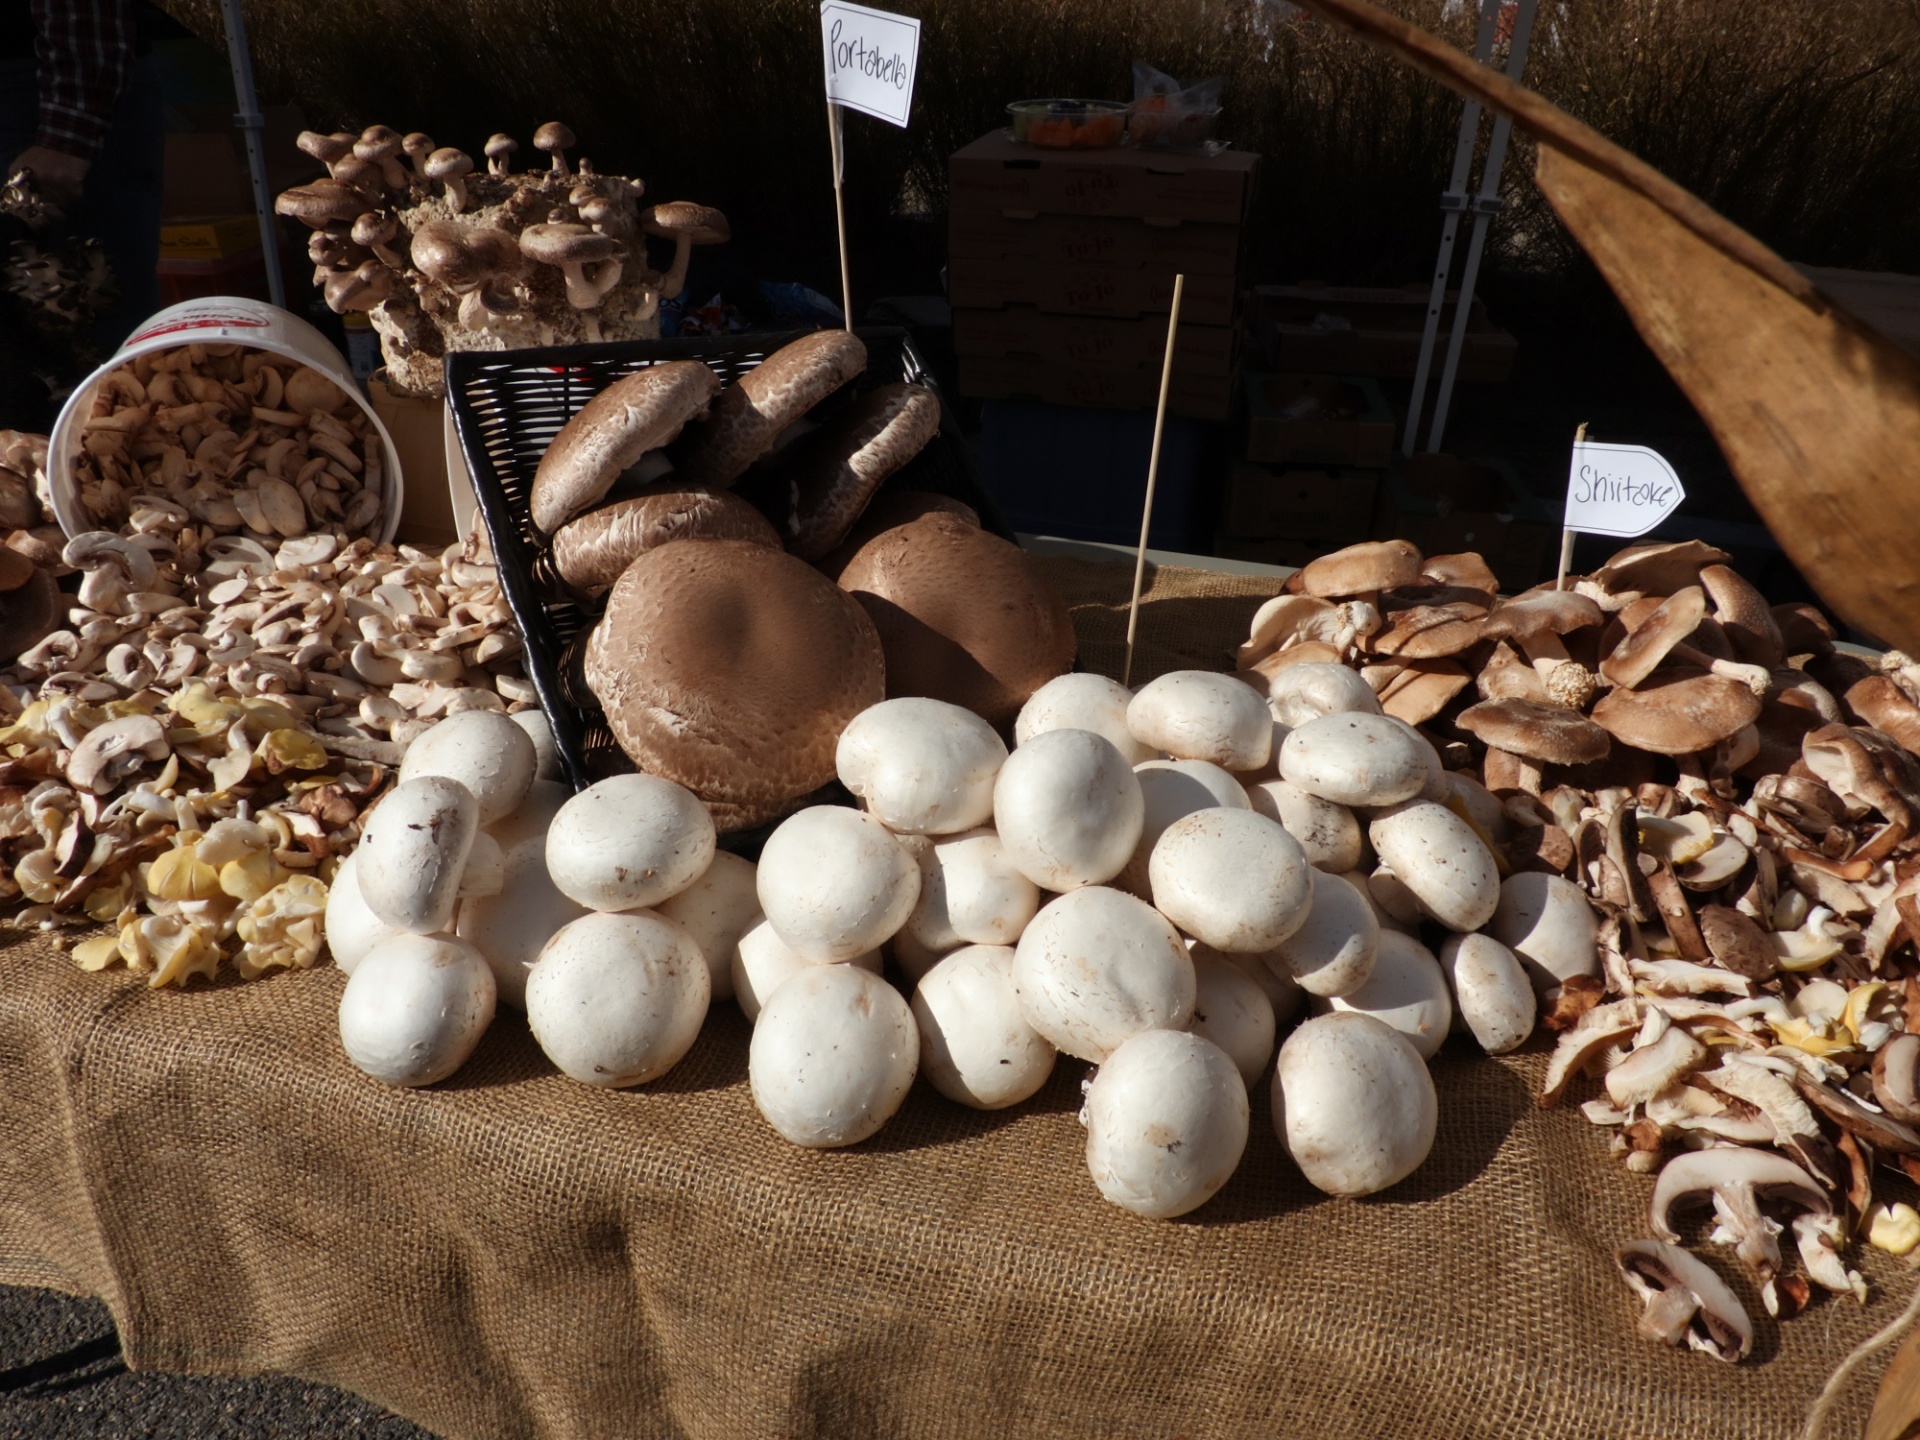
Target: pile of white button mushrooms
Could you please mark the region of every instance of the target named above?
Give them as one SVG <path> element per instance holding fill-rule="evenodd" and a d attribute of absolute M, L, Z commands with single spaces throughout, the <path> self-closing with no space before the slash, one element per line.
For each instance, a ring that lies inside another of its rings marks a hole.
<path fill-rule="evenodd" d="M 640 207 L 645 185 L 640 179 L 599 174 L 585 158 L 568 161 L 577 138 L 561 121 L 541 124 L 532 138 L 539 164 L 514 170 L 518 142 L 503 133 L 488 138 L 480 161 L 456 148 L 438 146 L 431 136 L 375 124 L 356 134 L 302 132 L 297 146 L 326 167 L 329 175 L 281 192 L 275 210 L 308 226 L 314 283 L 336 313 L 366 312 L 380 337 L 390 385 L 403 394 L 444 395 L 443 358 L 448 352 L 652 338 L 659 334 L 658 306 L 684 289 L 692 245 L 722 243 L 731 237 L 724 214 L 684 200 Z M 672 254 L 663 272 L 650 267 L 648 240 Z"/>

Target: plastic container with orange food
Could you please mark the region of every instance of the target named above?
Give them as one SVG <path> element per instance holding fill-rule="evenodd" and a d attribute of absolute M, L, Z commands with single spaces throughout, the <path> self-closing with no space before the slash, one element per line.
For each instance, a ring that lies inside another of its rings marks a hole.
<path fill-rule="evenodd" d="M 1098 100 L 1042 99 L 1009 103 L 1014 141 L 1044 148 L 1073 149 L 1109 148 L 1120 144 L 1124 136 L 1127 106 L 1121 103 Z"/>

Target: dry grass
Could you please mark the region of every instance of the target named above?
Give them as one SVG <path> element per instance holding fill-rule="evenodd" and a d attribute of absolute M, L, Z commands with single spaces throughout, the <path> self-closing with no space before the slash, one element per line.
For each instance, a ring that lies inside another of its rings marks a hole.
<path fill-rule="evenodd" d="M 495 129 L 526 136 L 541 119 L 564 117 L 600 165 L 643 175 L 659 197 L 694 196 L 726 207 L 740 237 L 787 256 L 793 274 L 831 276 L 831 206 L 814 0 L 356 0 L 268 6 L 255 2 L 248 15 L 264 95 L 300 101 L 316 124 L 351 127 L 381 121 L 474 149 Z M 848 195 L 856 226 L 883 233 L 888 213 L 941 208 L 947 154 L 1002 121 L 1005 101 L 1035 95 L 1126 95 L 1136 54 L 1184 77 L 1224 74 L 1228 133 L 1266 156 L 1253 262 L 1260 274 L 1411 281 L 1429 267 L 1459 101 L 1340 33 L 1254 0 L 888 0 L 926 24 L 913 127 L 904 131 L 856 117 L 850 123 Z M 1818 263 L 1920 270 L 1920 0 L 1545 0 L 1526 80 L 1670 174 L 1792 258 Z M 1497 229 L 1492 264 L 1521 272 L 1571 272 L 1581 263 L 1525 178 L 1525 150 L 1509 168 L 1509 219 Z M 1444 0 L 1387 0 L 1393 9 L 1469 45 L 1472 20 Z M 169 9 L 217 42 L 216 0 L 171 0 Z"/>

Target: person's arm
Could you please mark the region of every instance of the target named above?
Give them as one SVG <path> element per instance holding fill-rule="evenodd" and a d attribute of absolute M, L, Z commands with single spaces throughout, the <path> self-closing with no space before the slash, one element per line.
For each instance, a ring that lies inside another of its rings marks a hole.
<path fill-rule="evenodd" d="M 8 169 L 30 168 L 43 195 L 58 203 L 70 203 L 79 196 L 89 165 L 103 147 L 134 50 L 133 0 L 31 0 L 36 34 L 39 100 L 36 142 L 14 160 Z"/>

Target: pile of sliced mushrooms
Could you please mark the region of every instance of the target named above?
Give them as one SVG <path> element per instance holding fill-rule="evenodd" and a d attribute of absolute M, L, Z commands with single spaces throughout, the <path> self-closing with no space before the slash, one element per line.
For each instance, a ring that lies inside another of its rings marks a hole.
<path fill-rule="evenodd" d="M 545 164 L 515 171 L 517 140 L 500 133 L 487 140 L 481 160 L 417 132 L 404 135 L 384 125 L 330 135 L 302 132 L 300 149 L 327 167 L 328 176 L 282 192 L 275 209 L 309 226 L 315 284 L 336 313 L 365 312 L 379 334 L 391 387 L 403 394 L 432 397 L 444 394 L 443 357 L 454 351 L 653 338 L 659 334 L 658 305 L 684 287 L 691 245 L 725 242 L 731 232 L 721 212 L 686 201 L 640 207 L 642 180 L 598 174 L 586 159 L 568 160 L 576 136 L 556 120 L 540 126 L 531 140 Z M 647 239 L 673 248 L 664 272 L 649 266 Z"/>

